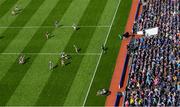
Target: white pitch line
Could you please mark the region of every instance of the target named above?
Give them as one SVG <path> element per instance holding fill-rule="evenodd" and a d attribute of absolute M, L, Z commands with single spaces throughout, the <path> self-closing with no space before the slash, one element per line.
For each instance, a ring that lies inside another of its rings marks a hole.
<path fill-rule="evenodd" d="M 92 78 L 87 92 L 83 103 L 83 107 L 85 106 L 87 99 L 88 96 L 93 82 L 95 76 L 99 65 L 100 61 L 102 57 L 103 52 L 102 50 L 96 66 L 95 70 L 93 74 L 93 77 Z M 107 35 L 105 40 L 104 45 L 106 45 L 107 41 L 111 31 L 112 27 L 114 21 L 119 7 L 121 2 L 121 0 L 119 0 L 119 2 L 114 15 L 112 21 Z"/>
<path fill-rule="evenodd" d="M 55 28 L 55 26 L 23 26 L 25 27 L 11 26 L 8 27 L 4 26 L 0 26 L 0 29 L 8 29 L 6 28 L 13 29 L 19 29 L 23 28 L 26 29 L 30 29 L 43 28 Z M 101 26 L 77 26 L 80 28 L 109 28 L 110 26 L 103 25 Z M 72 26 L 60 26 L 57 28 L 72 28 Z"/>
<path fill-rule="evenodd" d="M 22 54 L 29 55 L 57 55 L 57 56 L 61 54 L 59 53 L 0 53 L 0 55 L 18 55 Z M 79 56 L 77 55 L 84 56 L 98 56 L 102 54 L 100 53 L 67 53 L 65 54 L 72 55 L 76 55 Z"/>

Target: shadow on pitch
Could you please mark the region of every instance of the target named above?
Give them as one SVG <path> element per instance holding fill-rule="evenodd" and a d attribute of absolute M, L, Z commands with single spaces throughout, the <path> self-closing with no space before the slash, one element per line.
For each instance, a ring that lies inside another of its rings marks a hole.
<path fill-rule="evenodd" d="M 0 36 L 0 39 L 3 39 L 4 37 L 5 36 Z"/>
<path fill-rule="evenodd" d="M 27 63 L 30 61 L 30 57 L 27 57 L 25 60 L 26 64 Z"/>
<path fill-rule="evenodd" d="M 56 36 L 53 34 L 49 36 L 49 40 L 50 39 L 54 37 Z"/>

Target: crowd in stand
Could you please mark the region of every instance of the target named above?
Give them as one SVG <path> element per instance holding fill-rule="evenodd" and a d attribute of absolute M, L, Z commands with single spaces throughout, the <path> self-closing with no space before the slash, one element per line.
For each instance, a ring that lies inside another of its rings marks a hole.
<path fill-rule="evenodd" d="M 131 69 L 129 76 L 129 82 L 127 87 L 127 91 L 126 102 L 127 104 L 135 106 L 140 105 L 154 105 L 152 106 L 161 105 L 169 105 L 167 106 L 174 105 L 179 105 L 180 107 L 180 89 L 178 86 L 178 82 L 180 74 L 180 45 L 178 41 L 180 40 L 178 37 L 174 39 L 168 38 L 170 37 L 158 36 L 153 36 L 151 37 L 146 37 L 138 39 L 137 38 L 134 44 L 135 45 L 139 47 L 134 51 Z"/>
<path fill-rule="evenodd" d="M 143 9 L 141 15 L 136 21 L 134 25 L 134 32 L 141 31 L 145 29 L 156 27 L 162 27 L 167 28 L 166 31 L 175 32 L 179 32 L 180 30 L 180 0 L 147 0 L 146 4 L 144 6 L 143 4 Z"/>
<path fill-rule="evenodd" d="M 126 91 L 125 105 L 130 106 L 180 106 L 180 86 L 179 82 L 180 78 L 180 38 L 177 34 L 180 30 L 180 18 L 179 14 L 180 8 L 180 0 L 148 0 L 146 5 L 143 6 L 143 10 L 142 14 L 135 24 L 137 29 L 142 30 L 154 27 L 159 27 L 159 31 L 157 35 L 151 36 L 147 36 L 134 40 L 132 44 L 135 45 L 132 47 L 135 47 L 131 53 L 133 57 L 132 58 L 132 62 L 131 69 L 129 75 L 129 79 Z"/>

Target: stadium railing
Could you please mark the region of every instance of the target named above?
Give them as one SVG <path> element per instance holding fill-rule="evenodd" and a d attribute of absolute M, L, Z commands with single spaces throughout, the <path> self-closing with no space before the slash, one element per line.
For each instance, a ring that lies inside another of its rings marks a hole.
<path fill-rule="evenodd" d="M 129 60 L 129 55 L 127 54 L 126 56 L 124 65 L 123 70 L 121 76 L 120 83 L 119 84 L 119 88 L 123 87 L 124 82 L 125 78 L 125 76 L 128 64 Z"/>
<path fill-rule="evenodd" d="M 119 92 L 117 92 L 116 97 L 116 99 L 114 107 L 119 107 L 119 104 L 122 97 L 122 94 Z"/>
<path fill-rule="evenodd" d="M 135 20 L 137 20 L 139 12 L 140 6 L 140 0 L 138 0 L 138 7 L 137 5 L 136 11 Z"/>
<path fill-rule="evenodd" d="M 127 98 L 127 88 L 126 87 L 125 94 L 124 94 L 124 101 L 123 101 L 123 106 L 125 105 L 125 102 Z M 129 80 L 129 74 L 128 74 L 128 79 L 127 79 L 128 81 L 127 81 L 127 86 L 129 85 L 129 82 L 130 80 Z M 134 55 L 132 56 L 132 59 L 130 63 L 132 64 L 132 62 L 134 58 Z M 131 71 L 132 68 L 132 66 L 130 68 L 129 71 Z M 130 72 L 129 72 L 130 73 Z"/>
<path fill-rule="evenodd" d="M 138 0 L 138 6 L 137 6 L 135 15 L 134 20 L 136 21 L 138 18 L 139 13 L 141 4 L 140 0 Z M 135 33 L 134 28 L 134 24 L 133 27 L 132 31 Z M 138 31 L 138 29 L 135 30 Z"/>

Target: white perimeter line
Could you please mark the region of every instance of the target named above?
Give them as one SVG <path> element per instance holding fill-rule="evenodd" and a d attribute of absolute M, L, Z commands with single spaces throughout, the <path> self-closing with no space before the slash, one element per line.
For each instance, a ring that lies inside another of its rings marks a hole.
<path fill-rule="evenodd" d="M 93 81 L 97 71 L 100 61 L 102 57 L 103 52 L 102 50 L 96 66 L 95 70 L 93 74 L 93 76 L 90 83 L 88 90 L 83 103 L 83 107 L 84 107 L 87 100 L 87 98 L 89 94 Z M 119 6 L 121 2 L 121 0 L 119 0 L 119 2 L 114 15 L 112 21 L 107 35 L 105 40 L 104 45 L 106 45 L 107 41 L 111 31 L 113 23 L 115 19 Z"/>
<path fill-rule="evenodd" d="M 0 53 L 0 55 L 18 55 L 22 54 L 27 55 L 58 55 L 59 57 L 60 53 Z M 79 56 L 77 55 L 86 56 L 97 56 L 102 54 L 100 53 L 67 53 L 65 54 L 72 55 L 76 55 Z"/>
<path fill-rule="evenodd" d="M 55 26 L 26 26 L 22 27 L 14 26 L 15 27 L 11 26 L 7 27 L 3 26 L 0 26 L 0 29 L 7 29 L 8 28 L 13 29 L 17 28 L 18 29 L 23 28 L 28 29 L 32 29 L 35 28 L 33 29 L 38 28 L 55 28 Z M 101 25 L 103 26 L 77 26 L 80 28 L 108 28 L 111 26 L 107 26 L 103 25 L 105 26 Z M 72 28 L 72 26 L 60 26 L 57 28 Z"/>

